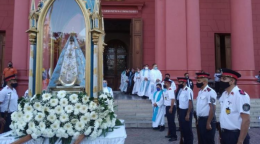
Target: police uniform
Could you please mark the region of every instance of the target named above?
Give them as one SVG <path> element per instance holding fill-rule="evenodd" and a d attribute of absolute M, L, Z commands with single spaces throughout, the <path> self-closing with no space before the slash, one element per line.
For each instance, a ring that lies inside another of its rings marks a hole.
<path fill-rule="evenodd" d="M 1 116 L 4 117 L 6 110 L 7 112 L 7 118 L 4 120 L 6 121 L 5 125 L 4 132 L 6 132 L 10 130 L 9 126 L 11 123 L 11 114 L 16 111 L 17 111 L 18 105 L 18 96 L 16 91 L 15 88 L 12 89 L 7 86 L 5 86 L 0 92 L 1 111 Z"/>
<path fill-rule="evenodd" d="M 190 88 L 186 85 L 181 91 L 177 98 L 179 101 L 179 117 L 180 129 L 183 135 L 184 140 L 184 144 L 193 144 L 193 140 L 192 123 L 192 118 L 193 114 L 192 110 L 191 110 L 189 118 L 189 121 L 186 121 L 185 118 L 187 114 L 189 106 L 189 102 L 190 100 L 193 101 L 193 92 L 191 88 Z M 182 81 L 187 82 L 187 78 L 178 78 L 178 81 Z"/>
<path fill-rule="evenodd" d="M 169 88 L 164 90 L 163 94 L 164 100 L 164 104 L 166 108 L 165 108 L 167 120 L 168 121 L 169 133 L 169 138 L 172 138 L 177 139 L 176 130 L 175 117 L 176 109 L 175 102 L 174 105 L 172 112 L 173 113 L 169 113 L 169 110 L 171 106 L 171 100 L 176 98 L 175 97 L 174 91 L 171 87 Z M 171 82 L 168 78 L 164 78 L 166 79 L 163 81 L 167 81 Z"/>
<path fill-rule="evenodd" d="M 226 90 L 223 92 L 221 97 L 219 100 L 221 107 L 220 119 L 221 131 L 221 143 L 224 144 L 237 144 L 240 133 L 241 126 L 242 122 L 242 119 L 240 115 L 241 113 L 250 115 L 250 98 L 248 94 L 237 86 L 235 86 L 229 94 Z M 223 72 L 222 76 L 227 76 L 232 77 L 236 79 L 242 76 L 238 73 L 234 71 L 227 69 L 222 69 Z M 247 135 L 243 143 L 244 144 L 249 144 L 249 140 L 250 138 L 248 134 Z"/>
<path fill-rule="evenodd" d="M 215 144 L 214 137 L 215 139 L 216 124 L 215 115 L 215 113 L 211 122 L 211 130 L 207 130 L 206 128 L 209 114 L 210 108 L 209 104 L 211 104 L 216 105 L 216 101 L 217 95 L 215 91 L 210 87 L 207 85 L 205 88 L 201 89 L 200 90 L 198 93 L 196 110 L 198 118 L 198 127 L 200 139 L 200 144 Z M 196 73 L 198 79 L 199 78 L 208 78 L 209 76 L 209 74 L 205 73 Z M 213 111 L 215 112 L 215 108 Z"/>

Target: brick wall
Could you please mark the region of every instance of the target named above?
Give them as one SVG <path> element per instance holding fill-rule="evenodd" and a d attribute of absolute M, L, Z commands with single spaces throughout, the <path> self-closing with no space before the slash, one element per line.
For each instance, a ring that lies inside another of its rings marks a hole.
<path fill-rule="evenodd" d="M 252 16 L 253 20 L 253 25 L 254 41 L 254 48 L 255 63 L 256 75 L 259 70 L 260 72 L 260 1 L 258 0 L 252 0 L 252 8 L 253 18 Z"/>
<path fill-rule="evenodd" d="M 200 0 L 200 10 L 201 40 L 201 51 L 202 69 L 207 72 L 208 72 L 212 75 L 214 74 L 215 70 L 215 43 L 214 34 L 217 33 L 230 33 L 231 29 L 230 28 L 230 0 Z"/>
<path fill-rule="evenodd" d="M 13 28 L 14 10 L 14 0 L 0 0 L 0 31 L 5 31 L 6 33 L 6 40 L 4 52 L 5 57 L 4 58 L 4 64 L 8 64 L 6 63 L 12 59 L 12 50 L 13 32 Z"/>

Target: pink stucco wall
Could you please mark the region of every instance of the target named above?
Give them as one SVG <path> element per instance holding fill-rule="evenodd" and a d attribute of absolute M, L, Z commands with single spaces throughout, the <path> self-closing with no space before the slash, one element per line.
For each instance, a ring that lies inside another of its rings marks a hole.
<path fill-rule="evenodd" d="M 13 32 L 13 28 L 14 10 L 14 0 L 0 0 L 0 31 L 5 31 L 6 35 L 6 40 L 4 52 L 4 66 L 7 66 L 7 62 L 12 60 L 12 52 Z M 1 62 L 0 64 L 1 66 Z"/>
<path fill-rule="evenodd" d="M 260 72 L 260 1 L 258 0 L 252 0 L 252 10 L 253 26 L 254 42 L 254 52 L 255 60 L 255 64 L 256 74 L 259 70 Z"/>
<path fill-rule="evenodd" d="M 189 46 L 187 46 L 188 41 L 186 38 L 190 31 L 185 30 L 187 20 L 183 14 L 186 14 L 184 0 L 178 0 L 174 1 L 170 0 L 159 0 L 155 2 L 155 0 L 127 0 L 119 3 L 138 3 L 143 2 L 145 3 L 139 16 L 143 19 L 143 63 L 151 65 L 155 62 L 162 64 L 163 73 L 168 72 L 175 78 L 182 75 L 184 72 L 188 71 L 189 63 L 188 65 L 190 55 L 187 51 Z M 0 31 L 6 31 L 5 63 L 9 60 L 13 60 L 15 65 L 18 69 L 22 86 L 19 91 L 21 95 L 27 86 L 28 64 L 28 54 L 29 44 L 27 38 L 27 34 L 23 33 L 28 29 L 28 20 L 30 0 L 25 0 L 21 3 L 17 0 L 17 5 L 14 4 L 14 0 L 0 0 Z M 215 71 L 215 46 L 214 33 L 231 33 L 231 7 L 230 0 L 199 0 L 200 30 L 200 39 L 201 69 L 213 75 Z M 252 7 L 254 50 L 255 73 L 260 70 L 260 0 L 252 0 Z M 163 9 L 156 13 L 156 3 Z M 191 73 L 198 69 L 192 68 Z M 113 19 L 121 18 L 115 15 Z M 192 30 L 192 24 L 187 26 Z M 194 56 L 192 62 L 195 60 L 196 56 Z M 135 17 L 127 16 L 130 19 Z M 164 49 L 160 47 L 164 45 Z M 159 38 L 160 39 L 159 43 L 157 43 Z M 19 52 L 19 54 L 14 52 L 15 51 Z M 17 6 L 22 4 L 24 6 Z M 171 33 L 168 31 L 174 31 Z"/>
<path fill-rule="evenodd" d="M 200 0 L 200 27 L 201 29 L 200 34 L 201 40 L 200 38 L 201 44 L 201 57 L 202 69 L 207 72 L 208 72 L 212 75 L 214 74 L 215 70 L 215 43 L 214 34 L 217 33 L 229 33 L 231 32 L 230 11 L 230 0 L 219 0 L 215 1 L 211 0 Z"/>

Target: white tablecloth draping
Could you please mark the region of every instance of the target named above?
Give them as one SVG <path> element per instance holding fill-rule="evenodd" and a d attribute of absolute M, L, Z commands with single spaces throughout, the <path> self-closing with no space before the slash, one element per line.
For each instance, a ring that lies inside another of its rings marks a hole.
<path fill-rule="evenodd" d="M 124 144 L 125 140 L 127 136 L 126 133 L 125 126 L 123 125 L 124 126 L 119 126 L 112 132 L 107 133 L 106 137 L 102 136 L 98 137 L 97 139 L 93 140 L 86 138 L 80 143 L 83 144 Z M 0 144 L 9 144 L 17 140 L 15 137 L 11 136 L 11 131 L 4 133 L 0 135 Z M 26 144 L 49 144 L 49 139 L 48 139 L 39 138 L 35 140 L 31 140 L 25 143 Z M 56 144 L 62 144 L 60 140 L 59 142 L 54 143 Z M 72 142 L 73 144 L 73 141 Z"/>

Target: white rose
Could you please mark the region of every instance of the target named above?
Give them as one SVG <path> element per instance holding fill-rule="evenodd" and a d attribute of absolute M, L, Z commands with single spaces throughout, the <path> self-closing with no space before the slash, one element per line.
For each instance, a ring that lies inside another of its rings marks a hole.
<path fill-rule="evenodd" d="M 95 121 L 94 124 L 94 128 L 97 129 L 98 129 L 100 125 L 98 121 Z"/>
<path fill-rule="evenodd" d="M 28 122 L 32 119 L 33 115 L 32 113 L 28 112 L 26 112 L 23 117 L 23 120 L 26 122 Z"/>
<path fill-rule="evenodd" d="M 17 111 L 16 118 L 17 120 L 21 120 L 23 118 L 23 114 L 20 110 L 18 113 Z"/>
<path fill-rule="evenodd" d="M 49 116 L 48 114 L 47 120 L 51 122 L 54 122 L 57 118 L 55 114 L 50 114 Z"/>
<path fill-rule="evenodd" d="M 55 107 L 55 113 L 58 114 L 63 114 L 64 112 L 63 107 L 59 106 Z"/>
<path fill-rule="evenodd" d="M 66 131 L 67 129 L 67 131 L 72 129 L 72 124 L 70 123 L 66 123 L 63 127 Z"/>
<path fill-rule="evenodd" d="M 24 130 L 25 127 L 27 123 L 22 120 L 20 121 L 18 121 L 17 125 L 18 123 L 18 129 L 23 130 Z"/>
<path fill-rule="evenodd" d="M 50 93 L 46 93 L 42 95 L 42 100 L 45 101 L 49 100 L 52 96 Z"/>
<path fill-rule="evenodd" d="M 36 121 L 40 122 L 45 118 L 45 114 L 43 113 L 38 113 L 35 118 Z"/>
<path fill-rule="evenodd" d="M 77 119 L 72 119 L 71 122 L 73 124 L 75 124 L 80 121 Z"/>
<path fill-rule="evenodd" d="M 21 105 L 18 105 L 18 111 L 22 111 L 22 109 Z"/>
<path fill-rule="evenodd" d="M 68 99 L 64 98 L 60 99 L 60 102 L 59 102 L 61 106 L 63 106 L 64 107 L 68 105 Z"/>
<path fill-rule="evenodd" d="M 54 122 L 56 123 L 51 124 L 51 128 L 52 130 L 56 130 L 60 128 L 60 123 Z"/>
<path fill-rule="evenodd" d="M 75 108 L 71 105 L 67 105 L 65 108 L 66 113 L 72 113 L 74 109 Z"/>
<path fill-rule="evenodd" d="M 84 133 L 84 135 L 88 136 L 91 132 L 92 131 L 92 127 L 88 127 L 88 128 Z"/>
<path fill-rule="evenodd" d="M 70 135 L 68 136 L 74 136 L 75 132 L 73 129 L 69 129 L 68 131 L 67 129 L 67 133 Z"/>
<path fill-rule="evenodd" d="M 91 133 L 90 138 L 93 139 L 97 138 L 97 134 L 98 134 L 96 130 L 95 130 Z"/>
<path fill-rule="evenodd" d="M 75 110 L 80 110 L 81 106 L 81 103 L 76 103 L 74 107 Z"/>
<path fill-rule="evenodd" d="M 66 95 L 66 91 L 62 90 L 63 91 L 59 91 L 57 95 L 58 98 L 60 99 L 65 97 Z"/>
<path fill-rule="evenodd" d="M 43 110 L 42 109 L 42 106 L 40 102 L 35 102 L 33 106 L 34 108 L 35 109 L 39 111 Z"/>
<path fill-rule="evenodd" d="M 40 130 L 43 131 L 45 130 L 46 126 L 44 122 L 40 122 L 39 125 Z"/>
<path fill-rule="evenodd" d="M 33 133 L 32 129 L 27 129 L 26 132 L 28 134 L 32 134 Z"/>
<path fill-rule="evenodd" d="M 87 123 L 90 121 L 90 115 L 84 115 L 80 117 L 80 121 L 86 124 Z"/>
<path fill-rule="evenodd" d="M 89 109 L 92 111 L 96 109 L 97 108 L 97 104 L 95 102 L 91 101 L 89 105 Z"/>
<path fill-rule="evenodd" d="M 50 108 L 46 106 L 43 106 L 42 110 L 43 114 L 45 112 L 49 112 L 50 110 Z"/>
<path fill-rule="evenodd" d="M 66 114 L 61 114 L 59 118 L 59 120 L 63 123 L 68 121 L 69 120 L 69 116 Z"/>
<path fill-rule="evenodd" d="M 71 94 L 69 98 L 70 102 L 75 103 L 79 102 L 78 101 L 78 95 L 76 94 L 72 94 L 72 96 Z"/>
<path fill-rule="evenodd" d="M 17 121 L 17 112 L 13 112 L 11 115 L 11 120 L 13 121 Z"/>
<path fill-rule="evenodd" d="M 56 106 L 58 103 L 58 99 L 51 99 L 49 102 L 52 107 Z"/>
<path fill-rule="evenodd" d="M 88 101 L 89 103 L 89 97 L 88 96 L 84 96 L 82 99 L 82 101 L 85 105 Z"/>
<path fill-rule="evenodd" d="M 78 121 L 75 125 L 75 129 L 78 131 L 80 131 L 84 129 L 85 124 L 84 123 L 79 121 L 79 123 Z"/>
<path fill-rule="evenodd" d="M 84 114 L 88 112 L 88 108 L 87 105 L 81 105 L 80 109 L 79 110 L 80 112 Z"/>
<path fill-rule="evenodd" d="M 74 115 L 78 115 L 79 114 L 79 110 L 78 109 L 74 109 Z"/>
<path fill-rule="evenodd" d="M 93 110 L 90 115 L 91 120 L 95 120 L 99 117 L 98 116 Z"/>
<path fill-rule="evenodd" d="M 29 128 L 35 128 L 35 123 L 33 122 L 29 122 L 28 125 Z"/>

